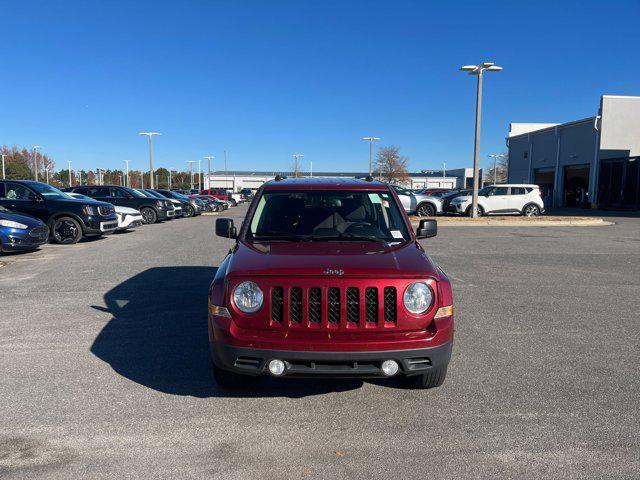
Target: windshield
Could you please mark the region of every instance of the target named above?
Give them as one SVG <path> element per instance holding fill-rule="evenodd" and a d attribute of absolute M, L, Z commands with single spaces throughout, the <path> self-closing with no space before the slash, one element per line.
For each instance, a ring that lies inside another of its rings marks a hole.
<path fill-rule="evenodd" d="M 142 198 L 148 198 L 147 195 L 144 194 L 132 188 L 126 187 L 120 187 L 122 188 L 135 197 Z"/>
<path fill-rule="evenodd" d="M 29 188 L 34 190 L 41 195 L 46 198 L 55 199 L 71 199 L 74 198 L 65 193 L 57 189 L 46 184 L 33 182 L 28 184 Z"/>
<path fill-rule="evenodd" d="M 165 197 L 162 195 L 154 191 L 150 190 L 144 190 L 140 193 L 143 193 L 151 197 L 164 199 Z"/>
<path fill-rule="evenodd" d="M 93 198 L 77 193 L 69 193 L 70 196 L 77 199 L 90 200 L 94 200 Z"/>
<path fill-rule="evenodd" d="M 245 238 L 251 241 L 348 241 L 352 240 L 390 242 L 399 242 L 411 240 L 401 212 L 390 193 L 377 191 L 346 191 L 318 191 L 264 192 L 258 203 Z"/>

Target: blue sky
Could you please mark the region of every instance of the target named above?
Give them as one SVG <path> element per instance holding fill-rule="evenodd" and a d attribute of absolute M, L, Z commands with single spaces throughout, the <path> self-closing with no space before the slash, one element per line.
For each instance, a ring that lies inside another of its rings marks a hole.
<path fill-rule="evenodd" d="M 503 151 L 509 121 L 560 122 L 595 115 L 601 94 L 640 95 L 640 41 L 640 2 L 463 2 L 319 0 L 275 1 L 2 1 L 3 28 L 0 37 L 0 144 L 40 145 L 63 167 L 69 159 L 75 168 L 123 168 L 123 159 L 132 159 L 131 169 L 148 166 L 147 141 L 136 133 L 148 129 L 164 133 L 154 142 L 155 166 L 187 169 L 186 162 L 210 153 L 216 156 L 213 167 L 220 168 L 224 148 L 228 151 L 229 168 L 279 171 L 290 168 L 292 153 L 304 153 L 304 168 L 313 160 L 314 170 L 367 170 L 369 146 L 359 138 L 368 134 L 383 137 L 379 145 L 399 145 L 413 170 L 472 165 L 475 78 L 458 71 L 460 65 L 492 60 L 505 68 L 501 73 L 486 75 L 482 141 L 483 164 L 488 165 L 486 154 Z"/>

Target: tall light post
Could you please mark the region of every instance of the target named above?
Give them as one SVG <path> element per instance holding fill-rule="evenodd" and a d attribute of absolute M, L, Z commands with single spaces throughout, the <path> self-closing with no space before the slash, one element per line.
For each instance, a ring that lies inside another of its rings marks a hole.
<path fill-rule="evenodd" d="M 152 137 L 157 135 L 161 135 L 161 133 L 155 132 L 139 132 L 139 136 L 140 135 L 148 136 L 149 148 L 150 173 L 150 188 L 153 189 L 154 187 L 154 177 L 153 160 L 153 156 Z"/>
<path fill-rule="evenodd" d="M 379 137 L 363 137 L 362 140 L 369 141 L 370 145 L 370 149 L 369 170 L 369 176 L 372 176 L 373 170 L 373 159 L 372 161 L 373 155 L 373 142 L 382 139 Z"/>
<path fill-rule="evenodd" d="M 7 178 L 5 176 L 5 154 L 1 154 L 2 160 L 2 177 L 3 179 Z"/>
<path fill-rule="evenodd" d="M 69 187 L 73 186 L 72 185 L 72 176 L 71 161 L 68 161 L 68 171 L 69 179 L 68 177 L 69 183 Z"/>
<path fill-rule="evenodd" d="M 38 165 L 37 150 L 44 148 L 41 146 L 35 145 L 33 146 L 34 158 L 34 163 L 35 177 L 35 181 L 38 181 Z"/>
<path fill-rule="evenodd" d="M 195 163 L 195 161 L 188 161 L 187 163 L 189 164 L 190 170 L 190 188 L 192 191 L 193 187 L 193 163 Z"/>
<path fill-rule="evenodd" d="M 479 65 L 467 65 L 460 68 L 461 71 L 468 71 L 470 75 L 477 75 L 477 90 L 476 113 L 475 135 L 474 148 L 474 158 L 473 191 L 471 213 L 473 218 L 477 218 L 478 208 L 478 194 L 479 172 L 480 135 L 481 129 L 482 90 L 483 71 L 499 71 L 503 69 L 490 62 L 485 62 Z"/>
<path fill-rule="evenodd" d="M 172 169 L 168 169 L 168 190 L 171 190 L 172 179 L 171 178 L 172 173 Z"/>
<path fill-rule="evenodd" d="M 202 174 L 201 167 L 201 159 L 199 159 L 198 162 L 198 190 L 202 189 L 201 188 L 201 172 Z"/>
<path fill-rule="evenodd" d="M 493 166 L 494 180 L 494 184 L 498 183 L 497 182 L 497 159 L 507 157 L 507 154 L 489 154 L 488 157 L 493 158 Z"/>
<path fill-rule="evenodd" d="M 208 183 L 207 181 L 208 185 L 207 185 L 210 189 L 211 166 L 211 162 L 215 157 L 212 155 L 208 155 L 203 157 L 205 159 L 207 159 L 208 163 L 208 178 L 207 176 Z M 203 187 L 204 189 L 204 184 Z"/>
<path fill-rule="evenodd" d="M 446 162 L 444 162 L 442 163 L 443 167 L 442 174 L 443 180 L 446 176 Z"/>
<path fill-rule="evenodd" d="M 125 184 L 128 188 L 130 186 L 129 173 L 129 164 L 130 160 L 124 160 L 124 162 L 126 166 L 126 180 Z"/>

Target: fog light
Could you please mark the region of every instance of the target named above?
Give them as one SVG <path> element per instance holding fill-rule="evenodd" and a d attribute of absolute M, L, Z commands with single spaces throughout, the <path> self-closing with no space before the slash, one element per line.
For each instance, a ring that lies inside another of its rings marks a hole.
<path fill-rule="evenodd" d="M 285 365 L 283 361 L 278 359 L 274 359 L 269 362 L 268 367 L 271 374 L 275 376 L 282 376 L 285 370 Z"/>
<path fill-rule="evenodd" d="M 385 376 L 392 376 L 396 374 L 399 370 L 399 366 L 397 362 L 393 360 L 385 360 L 382 364 L 381 368 Z"/>

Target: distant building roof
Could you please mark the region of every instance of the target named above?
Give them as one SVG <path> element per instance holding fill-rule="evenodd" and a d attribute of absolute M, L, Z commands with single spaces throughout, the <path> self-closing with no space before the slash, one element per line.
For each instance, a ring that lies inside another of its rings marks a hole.
<path fill-rule="evenodd" d="M 220 176 L 249 176 L 272 177 L 279 174 L 284 176 L 293 177 L 293 172 L 287 171 L 279 171 L 235 170 L 222 171 L 218 170 L 211 172 L 211 175 Z M 313 172 L 313 177 L 330 177 L 362 179 L 368 176 L 368 172 Z M 443 170 L 425 170 L 420 172 L 409 172 L 408 176 L 413 178 L 418 177 L 443 177 Z M 445 171 L 445 176 L 458 176 L 466 169 L 455 169 Z M 311 173 L 301 171 L 300 174 L 307 176 Z M 373 177 L 378 176 L 378 172 L 373 171 Z"/>

